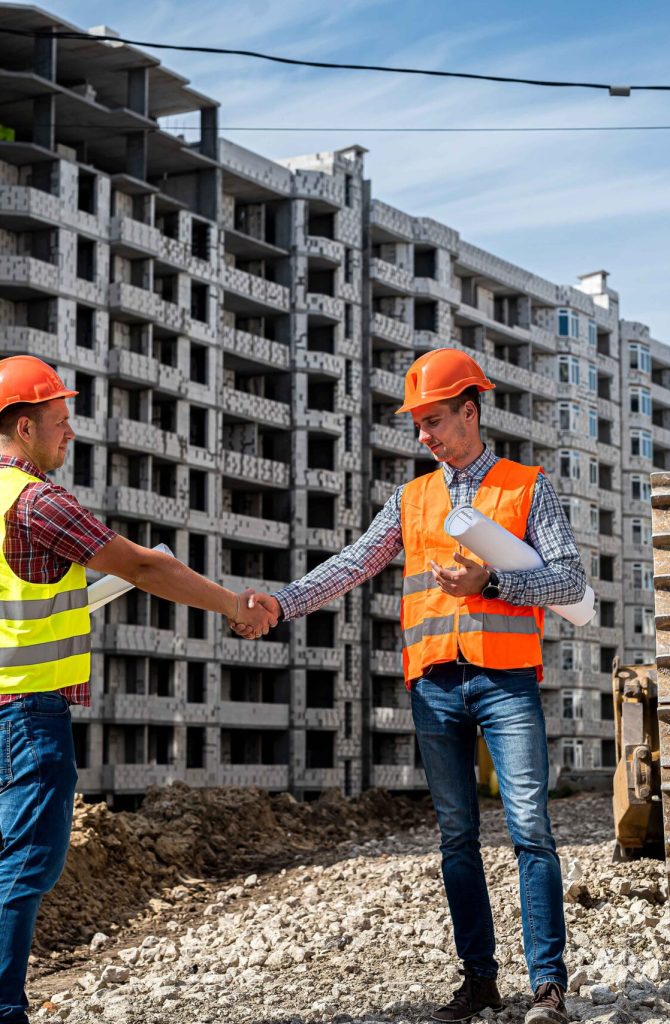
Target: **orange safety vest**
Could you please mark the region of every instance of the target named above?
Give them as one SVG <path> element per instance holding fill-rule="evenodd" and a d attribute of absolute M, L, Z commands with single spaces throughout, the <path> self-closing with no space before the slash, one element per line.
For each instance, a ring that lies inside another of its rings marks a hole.
<path fill-rule="evenodd" d="M 456 660 L 459 652 L 471 664 L 495 669 L 536 667 L 538 679 L 542 678 L 542 641 L 545 609 L 512 604 L 500 599 L 487 599 L 478 594 L 457 598 L 442 591 L 432 576 L 430 560 L 449 567 L 460 545 L 444 531 L 444 521 L 452 506 L 449 490 L 441 468 L 405 484 L 401 500 L 402 537 L 406 556 L 401 607 L 401 626 L 403 633 L 403 668 L 407 688 L 431 665 Z M 535 484 L 542 467 L 529 467 L 501 458 L 485 476 L 472 503 L 474 507 L 522 540 L 525 535 Z M 483 560 L 466 550 L 466 556 L 483 565 Z"/>

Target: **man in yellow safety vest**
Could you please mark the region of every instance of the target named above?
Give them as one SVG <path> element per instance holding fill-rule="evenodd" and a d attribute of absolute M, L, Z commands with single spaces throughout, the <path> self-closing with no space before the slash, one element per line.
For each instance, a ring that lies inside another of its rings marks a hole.
<path fill-rule="evenodd" d="M 0 1024 L 25 1024 L 28 1020 L 24 984 L 31 942 L 41 897 L 54 886 L 62 871 L 69 843 L 76 772 L 69 704 L 89 704 L 91 634 L 85 567 L 120 577 L 153 595 L 248 622 L 249 635 L 258 637 L 278 621 L 263 608 L 247 609 L 246 594 L 236 595 L 199 575 L 168 554 L 144 548 L 113 532 L 78 503 L 74 496 L 51 482 L 47 474 L 63 465 L 73 433 L 65 400 L 74 395 L 50 366 L 35 357 L 20 354 L 0 361 Z"/>

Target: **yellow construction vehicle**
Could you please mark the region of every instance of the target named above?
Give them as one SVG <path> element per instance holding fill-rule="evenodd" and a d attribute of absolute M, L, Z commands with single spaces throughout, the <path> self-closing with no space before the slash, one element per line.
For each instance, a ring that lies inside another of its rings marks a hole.
<path fill-rule="evenodd" d="M 615 859 L 626 860 L 641 856 L 665 858 L 670 869 L 670 473 L 651 473 L 652 534 L 653 542 L 656 638 L 656 665 L 623 666 L 615 659 L 612 678 L 613 688 L 617 767 L 614 777 L 613 803 L 616 841 Z"/>

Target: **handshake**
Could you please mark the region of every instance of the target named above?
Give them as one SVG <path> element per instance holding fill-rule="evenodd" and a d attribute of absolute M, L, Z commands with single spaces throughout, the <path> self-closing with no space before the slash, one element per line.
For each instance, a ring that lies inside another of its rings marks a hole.
<path fill-rule="evenodd" d="M 265 593 L 247 589 L 236 596 L 236 608 L 235 619 L 228 617 L 228 624 L 232 631 L 244 639 L 258 639 L 261 635 L 265 635 L 278 624 L 282 611 L 277 599 Z"/>

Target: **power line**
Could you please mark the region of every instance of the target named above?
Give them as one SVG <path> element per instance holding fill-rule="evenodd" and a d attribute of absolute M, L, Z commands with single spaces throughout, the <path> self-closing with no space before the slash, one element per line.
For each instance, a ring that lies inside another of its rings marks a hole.
<path fill-rule="evenodd" d="M 546 133 L 591 132 L 670 131 L 670 124 L 665 125 L 581 126 L 495 126 L 473 127 L 463 126 L 431 127 L 311 126 L 221 126 L 215 131 L 219 135 L 228 132 L 256 132 L 301 133 L 331 132 L 352 134 L 361 133 Z M 181 124 L 164 126 L 159 125 L 131 127 L 127 124 L 115 126 L 107 124 L 78 122 L 46 122 L 37 120 L 29 122 L 16 122 L 8 127 L 21 128 L 30 128 L 37 124 L 41 128 L 73 129 L 96 128 L 127 134 L 184 131 L 193 131 L 201 134 L 201 126 Z M 207 128 L 206 133 L 212 132 Z"/>
<path fill-rule="evenodd" d="M 546 80 L 448 71 L 432 69 L 306 60 L 278 56 L 257 51 L 207 46 L 196 46 L 135 40 L 113 35 L 102 35 L 68 30 L 38 31 L 4 28 L 0 32 L 11 35 L 32 38 L 49 38 L 120 43 L 148 49 L 158 49 L 245 57 L 293 66 L 338 70 L 367 71 L 398 74 L 486 81 L 509 84 L 519 84 L 555 88 L 583 88 L 609 91 L 610 95 L 623 96 L 629 95 L 631 91 L 670 91 L 670 85 L 618 85 L 606 83 Z"/>

